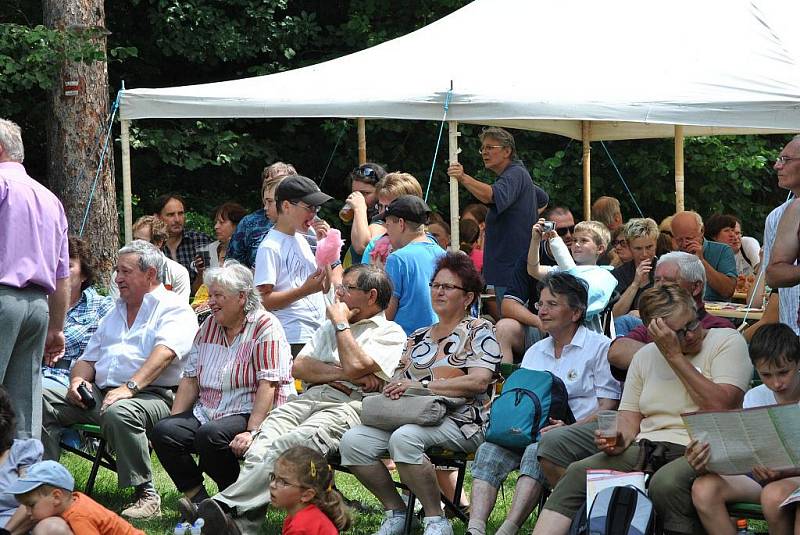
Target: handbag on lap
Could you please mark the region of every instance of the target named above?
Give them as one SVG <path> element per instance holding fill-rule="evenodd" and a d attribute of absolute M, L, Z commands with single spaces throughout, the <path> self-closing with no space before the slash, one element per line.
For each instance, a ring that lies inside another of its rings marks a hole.
<path fill-rule="evenodd" d="M 405 424 L 414 424 L 424 426 L 434 426 L 442 423 L 448 412 L 462 406 L 467 402 L 464 398 L 455 398 L 433 394 L 430 390 L 422 388 L 409 388 L 397 399 L 392 399 L 381 393 L 368 394 L 362 399 L 361 424 L 387 431 L 393 431 Z"/>

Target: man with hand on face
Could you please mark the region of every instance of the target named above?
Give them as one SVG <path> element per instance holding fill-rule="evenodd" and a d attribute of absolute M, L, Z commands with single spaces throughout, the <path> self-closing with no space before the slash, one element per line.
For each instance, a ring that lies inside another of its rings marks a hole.
<path fill-rule="evenodd" d="M 100 321 L 83 354 L 72 368 L 68 391 L 45 389 L 43 396 L 43 440 L 46 459 L 59 460 L 61 428 L 80 423 L 99 425 L 103 435 L 116 455 L 119 488 L 135 487 L 134 503 L 124 508 L 121 514 L 129 518 L 147 518 L 160 515 L 160 498 L 152 483 L 152 472 L 147 434 L 159 420 L 170 415 L 170 409 L 183 367 L 182 359 L 188 354 L 198 327 L 196 317 L 186 300 L 165 289 L 159 278 L 164 260 L 163 254 L 150 243 L 137 240 L 119 250 L 116 274 L 119 297 L 114 308 Z M 84 399 L 78 391 L 83 385 L 92 399 Z"/>
<path fill-rule="evenodd" d="M 732 297 L 736 287 L 737 274 L 735 257 L 732 250 L 728 245 L 706 240 L 703 233 L 703 222 L 701 216 L 695 212 L 689 211 L 676 213 L 672 220 L 671 227 L 674 244 L 678 250 L 692 254 L 698 257 L 702 263 L 706 272 L 707 284 L 704 297 L 705 301 L 718 301 L 727 302 Z"/>
<path fill-rule="evenodd" d="M 275 462 L 282 452 L 296 445 L 304 445 L 320 451 L 324 455 L 337 449 L 342 436 L 350 427 L 360 424 L 361 401 L 365 392 L 379 392 L 394 373 L 406 342 L 406 336 L 399 325 L 386 319 L 384 312 L 392 296 L 392 286 L 385 272 L 378 267 L 366 264 L 350 266 L 344 273 L 342 284 L 336 288 L 337 301 L 327 307 L 327 319 L 303 348 L 294 361 L 293 376 L 304 381 L 305 390 L 302 395 L 271 411 L 259 429 L 245 456 L 244 463 L 237 481 L 222 492 L 200 504 L 198 512 L 205 521 L 204 532 L 223 534 L 257 534 L 270 502 L 269 484 Z"/>
<path fill-rule="evenodd" d="M 262 296 L 262 301 L 266 309 L 274 312 L 282 325 L 294 357 L 324 321 L 325 303 L 323 295 L 330 289 L 330 267 L 318 268 L 315 257 L 307 240 L 304 236 L 312 226 L 317 229 L 319 239 L 327 233 L 327 226 L 317 216 L 320 206 L 332 198 L 321 191 L 311 179 L 300 175 L 292 175 L 283 179 L 275 190 L 277 220 L 259 247 L 256 259 L 254 281 Z"/>

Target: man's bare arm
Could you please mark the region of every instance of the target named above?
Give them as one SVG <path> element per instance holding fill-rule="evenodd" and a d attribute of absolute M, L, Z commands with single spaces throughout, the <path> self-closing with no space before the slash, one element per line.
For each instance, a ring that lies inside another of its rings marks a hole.
<path fill-rule="evenodd" d="M 769 264 L 766 271 L 766 282 L 771 288 L 790 287 L 800 283 L 800 266 L 796 266 L 795 262 L 800 254 L 800 243 L 798 243 L 798 231 L 800 227 L 800 199 L 796 199 L 787 207 L 782 216 L 779 223 L 774 244 L 771 252 Z"/>

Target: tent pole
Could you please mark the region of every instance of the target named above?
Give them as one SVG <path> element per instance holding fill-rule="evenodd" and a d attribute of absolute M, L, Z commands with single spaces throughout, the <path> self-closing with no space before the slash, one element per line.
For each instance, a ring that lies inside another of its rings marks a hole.
<path fill-rule="evenodd" d="M 459 205 L 459 193 L 457 180 L 452 177 L 449 178 L 450 194 L 450 225 L 451 229 L 450 250 L 454 252 L 460 250 L 459 221 L 459 216 L 460 212 Z M 458 155 L 460 151 L 458 147 L 458 138 L 460 134 L 457 121 L 448 121 L 449 133 L 449 161 L 452 163 L 458 163 Z"/>
<path fill-rule="evenodd" d="M 359 165 L 363 165 L 367 162 L 366 143 L 366 133 L 365 118 L 358 118 L 357 121 L 358 143 L 358 157 Z"/>
<path fill-rule="evenodd" d="M 684 127 L 681 125 L 674 125 L 674 149 L 675 171 L 675 197 L 676 213 L 685 210 L 684 187 L 685 178 L 684 171 Z"/>
<path fill-rule="evenodd" d="M 581 125 L 582 129 L 582 140 L 583 148 L 582 159 L 583 181 L 583 206 L 584 220 L 591 220 L 591 188 L 590 153 L 591 149 L 590 145 L 591 137 L 591 121 L 582 121 Z"/>
<path fill-rule="evenodd" d="M 130 243 L 132 240 L 132 205 L 131 182 L 130 151 L 129 129 L 130 125 L 130 120 L 121 120 L 121 149 L 123 177 L 123 197 L 124 219 L 124 227 L 125 243 Z"/>

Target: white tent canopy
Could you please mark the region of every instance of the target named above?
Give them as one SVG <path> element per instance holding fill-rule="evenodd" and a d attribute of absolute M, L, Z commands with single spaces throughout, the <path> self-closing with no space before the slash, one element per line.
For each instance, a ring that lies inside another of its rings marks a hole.
<path fill-rule="evenodd" d="M 239 80 L 171 88 L 126 90 L 121 97 L 121 118 L 126 120 L 150 118 L 301 117 L 387 118 L 441 121 L 445 96 L 452 80 L 453 88 L 448 120 L 544 131 L 581 139 L 581 121 L 592 121 L 591 140 L 673 137 L 675 125 L 684 125 L 684 135 L 800 131 L 800 37 L 795 24 L 800 18 L 800 2 L 789 0 L 677 0 L 670 2 L 571 0 L 477 0 L 452 14 L 408 35 L 344 57 L 297 70 Z"/>

